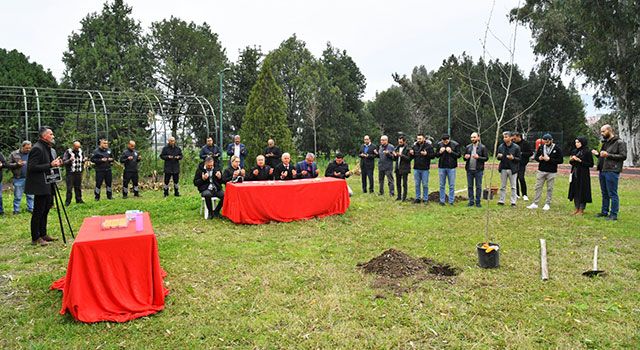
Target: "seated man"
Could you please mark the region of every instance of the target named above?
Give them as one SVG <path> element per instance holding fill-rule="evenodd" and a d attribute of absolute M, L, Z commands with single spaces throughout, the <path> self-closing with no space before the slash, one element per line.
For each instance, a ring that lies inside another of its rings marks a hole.
<path fill-rule="evenodd" d="M 332 177 L 337 178 L 344 179 L 348 178 L 351 174 L 349 170 L 348 164 L 344 163 L 344 157 L 341 153 L 337 153 L 334 161 L 331 162 L 328 166 L 325 173 L 325 177 Z"/>
<path fill-rule="evenodd" d="M 344 162 L 344 156 L 340 153 L 336 153 L 335 160 L 330 163 L 327 168 L 325 172 L 325 177 L 332 177 L 346 180 L 351 174 L 349 170 L 348 164 Z M 349 196 L 353 195 L 352 189 L 347 185 Z"/>
<path fill-rule="evenodd" d="M 256 166 L 251 169 L 247 177 L 247 181 L 260 181 L 271 180 L 273 177 L 273 169 L 269 166 L 265 164 L 265 156 L 259 154 L 256 158 Z"/>
<path fill-rule="evenodd" d="M 281 156 L 282 163 L 277 166 L 274 171 L 274 176 L 276 180 L 294 180 L 297 176 L 297 172 L 294 167 L 294 166 L 290 164 L 291 158 L 290 153 L 283 153 L 282 158 Z"/>
<path fill-rule="evenodd" d="M 199 164 L 196 170 L 193 182 L 196 187 L 205 201 L 208 212 L 207 219 L 217 218 L 221 217 L 220 213 L 223 203 L 224 192 L 223 192 L 221 183 L 222 175 L 219 169 L 214 166 L 214 158 L 211 156 L 207 156 L 204 161 Z M 214 196 L 220 199 L 214 210 L 212 207 L 212 199 Z"/>
<path fill-rule="evenodd" d="M 245 170 L 240 167 L 241 159 L 237 156 L 232 156 L 230 160 L 230 167 L 225 169 L 222 175 L 222 183 L 225 184 L 229 182 L 235 183 L 236 182 L 243 182 L 245 175 Z"/>
<path fill-rule="evenodd" d="M 307 153 L 304 161 L 301 161 L 296 164 L 296 171 L 298 175 L 298 178 L 316 178 L 319 174 L 319 170 L 315 161 L 315 155 L 312 153 Z"/>

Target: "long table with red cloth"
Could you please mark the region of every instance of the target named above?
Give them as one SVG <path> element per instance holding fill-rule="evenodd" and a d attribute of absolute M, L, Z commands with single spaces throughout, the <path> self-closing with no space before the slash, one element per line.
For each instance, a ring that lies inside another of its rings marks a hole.
<path fill-rule="evenodd" d="M 85 219 L 73 244 L 68 264 L 66 275 L 53 283 L 50 288 L 63 291 L 61 314 L 68 312 L 76 319 L 83 322 L 91 322 L 108 321 L 123 322 L 156 313 L 164 308 L 164 300 L 168 292 L 162 283 L 166 274 L 160 266 L 157 241 L 148 212 L 143 214 L 143 231 L 136 232 L 135 221 L 131 221 L 126 228 L 101 229 L 101 225 L 104 220 L 125 217 L 121 215 L 101 217 L 90 217 Z"/>
<path fill-rule="evenodd" d="M 285 181 L 256 181 L 237 183 L 227 183 L 222 210 L 223 215 L 235 223 L 252 224 L 258 224 L 267 223 L 271 221 L 288 222 L 296 220 L 327 216 L 346 212 L 350 202 L 346 181 L 342 179 L 330 178 L 316 178 Z"/>

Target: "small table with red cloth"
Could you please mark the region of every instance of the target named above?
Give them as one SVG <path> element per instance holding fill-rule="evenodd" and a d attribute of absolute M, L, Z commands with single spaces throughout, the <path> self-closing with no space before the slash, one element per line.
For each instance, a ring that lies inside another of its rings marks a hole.
<path fill-rule="evenodd" d="M 256 181 L 237 183 L 227 183 L 224 198 L 222 211 L 223 215 L 235 223 L 252 224 L 260 224 L 272 221 L 286 222 L 345 213 L 350 203 L 347 185 L 344 179 L 326 178 L 304 179 L 285 181 Z"/>
<path fill-rule="evenodd" d="M 71 249 L 66 275 L 53 283 L 50 288 L 61 290 L 63 295 L 61 314 L 68 312 L 76 319 L 83 322 L 93 322 L 106 321 L 123 322 L 156 313 L 164 308 L 164 300 L 168 292 L 163 283 L 163 278 L 166 274 L 160 266 L 157 241 L 148 212 L 143 214 L 143 231 L 136 232 L 135 221 L 131 221 L 126 228 L 101 229 L 101 225 L 104 220 L 121 218 L 125 215 L 118 215 L 102 217 L 89 217 L 84 220 Z"/>

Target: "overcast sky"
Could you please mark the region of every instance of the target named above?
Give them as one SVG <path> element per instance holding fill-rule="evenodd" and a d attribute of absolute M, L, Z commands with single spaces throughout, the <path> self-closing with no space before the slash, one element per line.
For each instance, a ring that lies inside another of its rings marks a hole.
<path fill-rule="evenodd" d="M 238 50 L 248 45 L 260 46 L 265 53 L 275 48 L 284 40 L 294 33 L 305 42 L 314 55 L 319 56 L 328 41 L 351 55 L 367 79 L 366 99 L 372 99 L 377 91 L 384 90 L 393 84 L 391 73 L 409 74 L 415 65 L 424 65 L 430 70 L 437 69 L 443 60 L 451 54 L 459 55 L 464 51 L 476 58 L 482 54 L 481 43 L 492 2 L 488 0 L 411 1 L 347 0 L 320 0 L 316 1 L 274 0 L 269 1 L 251 0 L 206 1 L 184 0 L 128 0 L 128 4 L 133 7 L 133 15 L 147 31 L 152 22 L 173 16 L 198 23 L 207 22 L 217 34 L 230 60 L 236 61 Z M 90 12 L 100 12 L 104 0 L 77 0 L 51 1 L 22 0 L 18 1 L 3 1 L 0 8 L 0 47 L 10 50 L 15 48 L 53 72 L 59 81 L 64 69 L 62 54 L 66 49 L 69 33 L 80 30 L 80 20 Z M 497 0 L 491 26 L 493 32 L 504 41 L 509 41 L 513 34 L 513 29 L 506 17 L 509 10 L 517 6 L 518 0 Z M 518 27 L 515 62 L 527 73 L 536 63 L 531 47 L 531 33 L 526 28 Z M 508 52 L 494 39 L 489 40 L 489 51 L 492 57 L 508 61 Z M 588 115 L 595 113 L 589 106 Z"/>

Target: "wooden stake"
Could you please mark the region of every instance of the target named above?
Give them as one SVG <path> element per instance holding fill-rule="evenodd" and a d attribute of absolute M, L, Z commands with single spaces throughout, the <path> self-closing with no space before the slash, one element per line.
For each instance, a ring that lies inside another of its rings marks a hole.
<path fill-rule="evenodd" d="M 544 239 L 540 239 L 541 253 L 541 279 L 544 281 L 548 280 L 549 278 L 547 259 L 546 240 Z"/>

